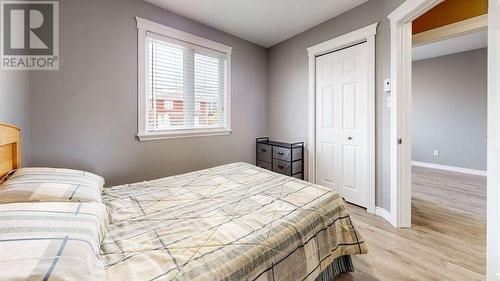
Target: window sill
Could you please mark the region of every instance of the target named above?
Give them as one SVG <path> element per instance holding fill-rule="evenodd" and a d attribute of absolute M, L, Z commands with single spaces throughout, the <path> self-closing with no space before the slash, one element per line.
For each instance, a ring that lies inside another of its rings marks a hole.
<path fill-rule="evenodd" d="M 167 132 L 142 133 L 140 133 L 137 136 L 141 142 L 146 141 L 169 139 L 200 137 L 219 136 L 230 135 L 233 131 L 230 129 L 202 129 L 200 130 L 182 130 Z"/>

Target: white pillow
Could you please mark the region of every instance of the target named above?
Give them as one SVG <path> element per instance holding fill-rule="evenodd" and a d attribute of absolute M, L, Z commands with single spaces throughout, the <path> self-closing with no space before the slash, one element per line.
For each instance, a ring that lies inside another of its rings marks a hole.
<path fill-rule="evenodd" d="M 76 170 L 56 168 L 20 168 L 0 186 L 0 203 L 33 202 L 91 202 L 102 203 L 101 194 L 105 179 L 92 173 Z"/>

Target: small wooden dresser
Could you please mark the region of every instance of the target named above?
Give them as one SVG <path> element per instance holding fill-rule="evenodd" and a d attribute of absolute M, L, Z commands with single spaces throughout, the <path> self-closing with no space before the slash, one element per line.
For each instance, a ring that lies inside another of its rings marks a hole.
<path fill-rule="evenodd" d="M 268 137 L 256 138 L 256 165 L 263 168 L 285 175 L 304 180 L 304 142 L 294 143 L 287 143 L 270 141 Z"/>

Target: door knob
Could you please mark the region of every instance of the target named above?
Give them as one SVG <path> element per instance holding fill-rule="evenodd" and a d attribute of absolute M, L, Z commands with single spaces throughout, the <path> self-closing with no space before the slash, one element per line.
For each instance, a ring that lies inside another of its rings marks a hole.
<path fill-rule="evenodd" d="M 352 140 L 352 137 L 348 137 L 348 140 Z"/>

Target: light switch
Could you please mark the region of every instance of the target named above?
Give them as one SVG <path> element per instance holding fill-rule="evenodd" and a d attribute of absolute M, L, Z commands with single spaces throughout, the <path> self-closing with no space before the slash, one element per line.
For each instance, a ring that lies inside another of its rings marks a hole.
<path fill-rule="evenodd" d="M 391 90 L 391 80 L 389 79 L 385 79 L 384 82 L 384 92 L 390 92 Z"/>

